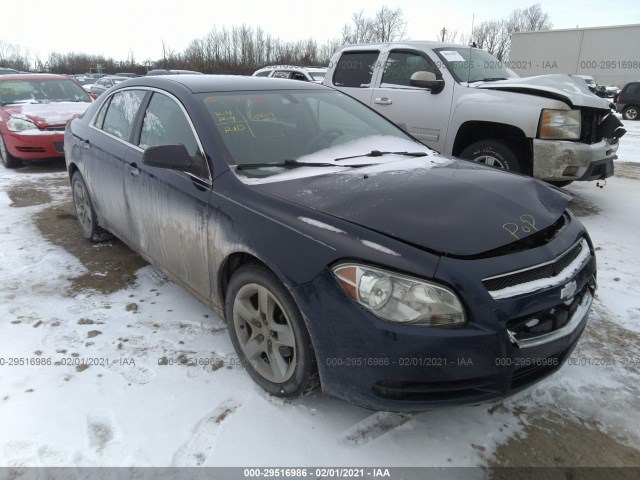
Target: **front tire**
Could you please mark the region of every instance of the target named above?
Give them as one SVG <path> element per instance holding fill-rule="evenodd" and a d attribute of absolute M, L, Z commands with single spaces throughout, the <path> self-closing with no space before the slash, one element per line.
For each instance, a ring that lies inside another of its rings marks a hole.
<path fill-rule="evenodd" d="M 622 113 L 622 117 L 626 120 L 637 120 L 640 118 L 639 116 L 639 112 L 640 114 L 638 107 L 634 106 L 629 106 L 624 109 Z"/>
<path fill-rule="evenodd" d="M 248 264 L 239 268 L 233 275 L 229 284 L 226 297 L 225 312 L 230 336 L 236 352 L 252 379 L 270 394 L 286 398 L 297 397 L 310 392 L 318 386 L 318 377 L 316 360 L 311 341 L 301 313 L 291 295 L 275 275 L 263 266 L 256 264 Z"/>
<path fill-rule="evenodd" d="M 77 171 L 73 174 L 71 183 L 72 191 L 73 201 L 79 226 L 84 237 L 93 242 L 98 242 L 106 240 L 113 237 L 110 233 L 98 226 L 96 216 L 88 190 L 84 181 L 80 173 Z"/>
<path fill-rule="evenodd" d="M 460 157 L 469 160 L 518 173 L 522 172 L 522 166 L 511 148 L 501 141 L 500 140 L 481 140 L 470 145 L 461 152 Z"/>
<path fill-rule="evenodd" d="M 1 134 L 0 135 L 0 159 L 5 167 L 10 169 L 19 167 L 23 164 L 20 160 L 10 154 L 7 147 Z"/>

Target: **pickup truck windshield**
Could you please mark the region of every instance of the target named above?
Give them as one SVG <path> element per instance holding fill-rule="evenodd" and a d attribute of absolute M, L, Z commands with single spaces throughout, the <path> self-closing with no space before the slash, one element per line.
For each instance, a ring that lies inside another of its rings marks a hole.
<path fill-rule="evenodd" d="M 471 83 L 475 82 L 503 80 L 513 78 L 519 78 L 517 74 L 510 69 L 502 62 L 489 53 L 479 49 L 470 47 L 444 47 L 435 50 L 438 55 L 447 66 L 449 70 L 458 82 L 467 82 Z"/>

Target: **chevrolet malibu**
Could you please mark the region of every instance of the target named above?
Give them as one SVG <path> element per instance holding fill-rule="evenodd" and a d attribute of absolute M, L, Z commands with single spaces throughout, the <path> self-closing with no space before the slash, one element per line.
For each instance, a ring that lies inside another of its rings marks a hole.
<path fill-rule="evenodd" d="M 23 74 L 19 75 L 3 75 L 0 79 L 0 158 L 5 168 L 14 168 L 20 166 L 23 160 L 31 160 L 51 158 L 62 158 L 64 154 L 63 142 L 65 125 L 72 119 L 84 112 L 92 100 L 79 84 L 65 76 L 44 74 Z"/>
<path fill-rule="evenodd" d="M 320 386 L 325 393 L 368 408 L 406 411 L 501 398 L 532 384 L 559 369 L 576 344 L 586 324 L 596 286 L 596 263 L 593 245 L 584 227 L 567 208 L 568 196 L 534 179 L 436 154 L 371 109 L 338 91 L 310 83 L 248 77 L 182 76 L 137 78 L 114 88 L 68 126 L 65 133 L 66 160 L 80 230 L 87 239 L 97 241 L 115 235 L 225 319 L 233 346 L 250 376 L 269 393 L 283 397 L 300 396 Z"/>

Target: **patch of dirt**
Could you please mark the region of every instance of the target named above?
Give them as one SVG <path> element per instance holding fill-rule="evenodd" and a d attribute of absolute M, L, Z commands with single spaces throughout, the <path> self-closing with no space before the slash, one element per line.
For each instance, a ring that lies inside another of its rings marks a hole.
<path fill-rule="evenodd" d="M 634 467 L 634 469 L 615 469 L 615 478 L 620 480 L 637 479 L 637 467 L 640 467 L 640 452 L 618 442 L 609 436 L 597 430 L 589 421 L 578 418 L 565 418 L 556 414 L 549 414 L 544 418 L 530 419 L 531 423 L 525 426 L 524 435 L 513 437 L 499 447 L 493 459 L 489 461 L 489 477 L 494 480 L 503 480 L 538 478 L 560 478 L 564 479 L 609 478 L 605 471 L 589 470 L 582 470 L 583 467 Z M 551 469 L 542 477 L 533 475 L 542 472 L 496 467 L 561 467 Z M 587 476 L 591 473 L 598 476 Z"/>
<path fill-rule="evenodd" d="M 615 176 L 620 177 L 638 180 L 640 180 L 640 164 L 632 162 L 616 162 L 614 168 Z"/>
<path fill-rule="evenodd" d="M 72 295 L 80 291 L 90 289 L 99 291 L 103 293 L 111 293 L 125 288 L 132 283 L 136 271 L 146 265 L 145 261 L 123 243 L 115 238 L 106 242 L 96 244 L 85 239 L 80 232 L 75 216 L 75 212 L 71 199 L 71 191 L 69 190 L 67 201 L 50 207 L 36 214 L 34 219 L 36 225 L 47 240 L 63 248 L 77 258 L 89 271 L 85 274 L 71 280 L 71 287 L 67 294 Z"/>
<path fill-rule="evenodd" d="M 570 201 L 568 206 L 573 213 L 578 217 L 593 216 L 598 214 L 601 212 L 601 208 L 595 204 L 587 200 L 578 194 L 580 193 L 572 192 L 570 193 L 575 197 Z"/>
<path fill-rule="evenodd" d="M 49 184 L 46 185 L 46 189 L 41 183 L 31 182 L 25 182 L 14 185 L 7 189 L 7 193 L 12 202 L 9 206 L 14 207 L 26 207 L 50 203 L 52 199 L 47 188 L 53 185 L 58 187 L 69 183 L 66 178 L 51 180 Z"/>

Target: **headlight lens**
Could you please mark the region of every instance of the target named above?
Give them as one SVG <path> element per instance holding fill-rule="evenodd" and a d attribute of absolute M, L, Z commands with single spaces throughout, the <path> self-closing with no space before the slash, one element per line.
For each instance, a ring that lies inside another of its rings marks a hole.
<path fill-rule="evenodd" d="M 12 131 L 17 132 L 36 129 L 37 130 L 38 128 L 33 122 L 23 119 L 12 117 L 7 122 L 7 128 Z"/>
<path fill-rule="evenodd" d="M 356 301 L 382 319 L 398 323 L 425 325 L 449 325 L 462 324 L 466 322 L 464 308 L 454 292 L 443 286 L 376 268 L 363 265 L 351 264 L 342 264 L 333 268 L 333 272 L 342 288 Z"/>
<path fill-rule="evenodd" d="M 540 127 L 539 138 L 544 139 L 579 139 L 581 130 L 581 115 L 580 110 L 556 110 L 544 109 L 541 114 L 540 121 Z"/>

